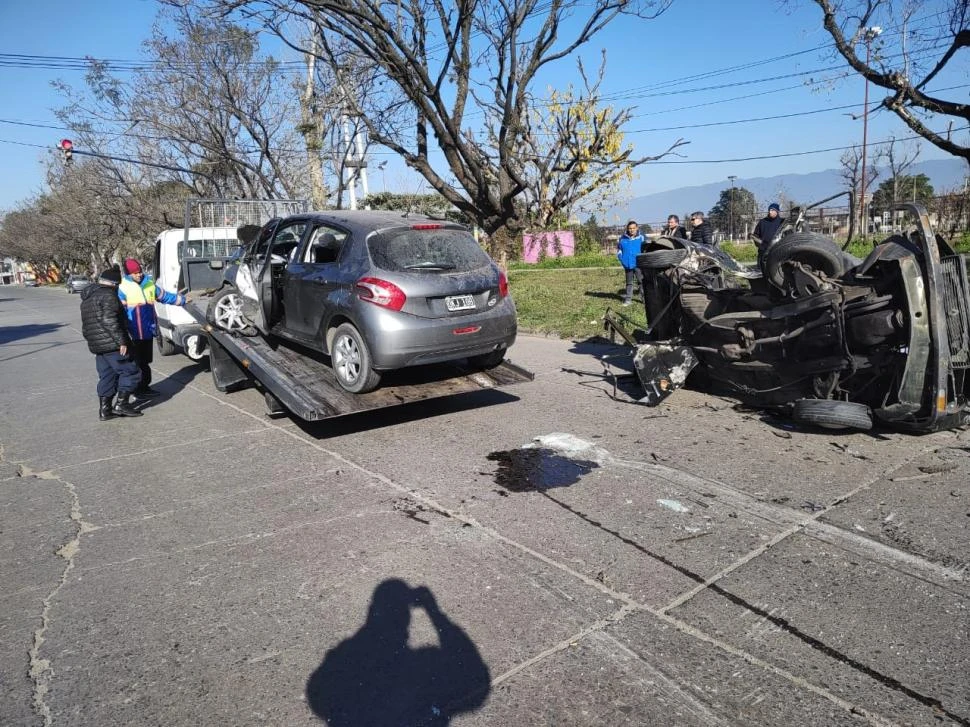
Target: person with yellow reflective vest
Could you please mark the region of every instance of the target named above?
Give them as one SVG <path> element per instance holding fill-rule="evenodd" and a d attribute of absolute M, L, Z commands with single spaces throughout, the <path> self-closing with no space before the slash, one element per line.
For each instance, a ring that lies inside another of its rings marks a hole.
<path fill-rule="evenodd" d="M 157 329 L 157 319 L 154 305 L 156 301 L 164 304 L 184 306 L 187 301 L 186 296 L 164 290 L 149 276 L 144 274 L 140 264 L 136 259 L 129 258 L 124 261 L 125 274 L 118 288 L 118 295 L 126 310 L 128 329 L 132 342 L 130 353 L 140 368 L 142 377 L 139 387 L 135 392 L 135 397 L 144 398 L 157 396 L 162 393 L 150 387 L 152 374 L 150 365 L 153 360 L 153 347 Z"/>

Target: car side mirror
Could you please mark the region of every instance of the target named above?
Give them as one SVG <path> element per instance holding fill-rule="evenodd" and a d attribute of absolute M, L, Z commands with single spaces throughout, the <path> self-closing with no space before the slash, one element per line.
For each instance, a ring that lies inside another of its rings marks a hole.
<path fill-rule="evenodd" d="M 218 270 L 223 269 L 224 265 L 224 261 L 220 259 L 213 259 L 209 261 L 209 265 L 210 269 L 214 270 Z"/>

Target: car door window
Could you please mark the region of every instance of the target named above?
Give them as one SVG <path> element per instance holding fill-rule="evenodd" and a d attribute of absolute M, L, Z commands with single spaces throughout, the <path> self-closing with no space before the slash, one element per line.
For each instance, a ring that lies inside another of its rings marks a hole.
<path fill-rule="evenodd" d="M 272 240 L 272 256 L 288 260 L 293 250 L 297 248 L 307 227 L 306 221 L 301 221 L 279 226 Z"/>
<path fill-rule="evenodd" d="M 310 237 L 309 242 L 304 251 L 302 262 L 309 264 L 324 264 L 337 262 L 348 235 L 345 231 L 326 225 L 319 225 L 313 231 Z"/>

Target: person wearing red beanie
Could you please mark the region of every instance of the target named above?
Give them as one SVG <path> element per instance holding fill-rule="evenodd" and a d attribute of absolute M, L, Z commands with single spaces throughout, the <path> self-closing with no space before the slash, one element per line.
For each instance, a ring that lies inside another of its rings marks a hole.
<path fill-rule="evenodd" d="M 122 279 L 118 289 L 118 295 L 126 310 L 129 334 L 131 338 L 130 353 L 139 366 L 142 376 L 140 386 L 135 392 L 136 397 L 146 398 L 157 396 L 161 393 L 150 387 L 152 374 L 151 365 L 153 358 L 154 339 L 157 333 L 157 319 L 154 306 L 156 301 L 164 304 L 184 306 L 187 301 L 186 296 L 164 290 L 149 276 L 144 274 L 141 264 L 135 258 L 127 258 L 124 262 L 124 270 L 126 274 Z"/>

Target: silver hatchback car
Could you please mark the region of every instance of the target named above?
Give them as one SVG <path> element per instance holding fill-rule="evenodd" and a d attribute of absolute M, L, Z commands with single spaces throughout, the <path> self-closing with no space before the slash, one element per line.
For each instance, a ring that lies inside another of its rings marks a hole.
<path fill-rule="evenodd" d="M 378 387 L 382 372 L 418 365 L 465 359 L 474 367 L 489 368 L 500 365 L 517 334 L 516 312 L 506 277 L 463 225 L 396 212 L 336 211 L 275 219 L 260 229 L 254 240 L 228 263 L 222 287 L 208 304 L 208 319 L 214 326 L 248 335 L 275 335 L 329 354 L 337 380 L 344 389 L 357 394 Z"/>

